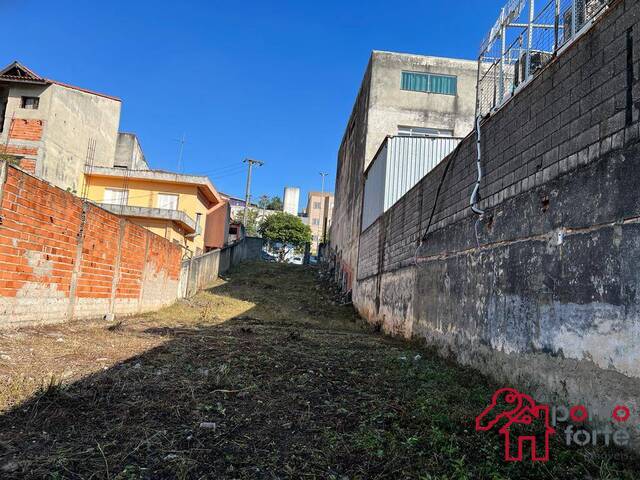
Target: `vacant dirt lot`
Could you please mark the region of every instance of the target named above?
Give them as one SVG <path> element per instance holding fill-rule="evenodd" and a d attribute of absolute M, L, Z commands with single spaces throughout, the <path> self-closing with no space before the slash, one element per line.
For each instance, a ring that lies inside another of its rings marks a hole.
<path fill-rule="evenodd" d="M 0 478 L 98 479 L 181 478 L 242 479 L 391 479 L 640 478 L 638 460 L 619 451 L 583 449 L 573 451 L 554 443 L 551 461 L 545 464 L 504 464 L 500 439 L 495 433 L 475 433 L 473 419 L 484 407 L 497 387 L 474 371 L 454 366 L 416 346 L 385 338 L 362 324 L 350 307 L 333 304 L 327 288 L 318 284 L 312 269 L 271 264 L 245 265 L 194 298 L 157 313 L 109 324 L 86 322 L 0 333 Z"/>

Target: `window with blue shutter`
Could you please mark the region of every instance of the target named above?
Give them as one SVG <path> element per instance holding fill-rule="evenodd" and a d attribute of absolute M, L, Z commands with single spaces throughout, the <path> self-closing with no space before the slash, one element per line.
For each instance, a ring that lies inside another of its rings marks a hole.
<path fill-rule="evenodd" d="M 423 73 L 409 72 L 402 72 L 401 87 L 402 90 L 449 95 L 457 95 L 457 77 L 453 76 Z"/>

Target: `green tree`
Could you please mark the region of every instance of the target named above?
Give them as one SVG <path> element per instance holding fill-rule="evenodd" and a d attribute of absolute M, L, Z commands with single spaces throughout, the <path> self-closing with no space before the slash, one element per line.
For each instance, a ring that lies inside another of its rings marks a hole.
<path fill-rule="evenodd" d="M 258 236 L 260 224 L 259 219 L 259 213 L 258 209 L 254 208 L 249 208 L 247 212 L 247 221 L 245 226 L 245 235 L 254 237 Z M 244 215 L 244 210 L 239 210 L 234 217 L 234 221 L 238 222 L 243 223 Z"/>
<path fill-rule="evenodd" d="M 303 248 L 305 244 L 311 242 L 311 231 L 308 225 L 305 225 L 299 217 L 283 212 L 278 212 L 266 218 L 259 227 L 259 231 L 262 237 L 269 242 L 272 248 L 277 246 L 278 250 L 278 258 L 280 262 L 284 262 L 287 254 L 291 249 L 299 249 Z"/>
<path fill-rule="evenodd" d="M 258 207 L 261 209 L 267 209 L 270 202 L 270 199 L 268 195 L 261 195 L 258 202 Z"/>
<path fill-rule="evenodd" d="M 267 209 L 272 210 L 276 210 L 281 211 L 283 208 L 283 203 L 279 196 L 275 196 L 271 198 L 267 204 Z"/>

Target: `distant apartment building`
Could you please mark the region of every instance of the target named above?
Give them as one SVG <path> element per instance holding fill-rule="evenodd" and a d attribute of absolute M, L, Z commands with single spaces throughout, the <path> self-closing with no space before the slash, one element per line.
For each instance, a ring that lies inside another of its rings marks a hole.
<path fill-rule="evenodd" d="M 283 211 L 290 214 L 297 216 L 299 212 L 300 189 L 296 187 L 285 187 L 284 191 L 283 202 Z"/>
<path fill-rule="evenodd" d="M 18 62 L 14 62 L 0 71 L 0 153 L 11 155 L 22 168 L 48 181 L 54 185 L 77 193 L 84 174 L 84 164 L 90 161 L 97 166 L 112 166 L 118 140 L 118 129 L 120 120 L 121 102 L 118 98 L 69 85 L 42 77 Z"/>
<path fill-rule="evenodd" d="M 310 192 L 308 195 L 308 200 L 306 212 L 308 224 L 311 230 L 312 235 L 311 250 L 311 255 L 316 255 L 320 244 L 327 242 L 329 231 L 331 227 L 334 204 L 334 197 L 332 193 L 320 192 Z"/>
<path fill-rule="evenodd" d="M 335 257 L 339 279 L 346 290 L 351 290 L 353 278 L 356 274 L 363 201 L 365 173 L 387 136 L 452 137 L 464 137 L 472 131 L 474 123 L 477 75 L 477 62 L 473 61 L 377 51 L 373 51 L 351 114 L 346 126 L 338 156 L 334 218 L 331 229 L 331 250 Z"/>

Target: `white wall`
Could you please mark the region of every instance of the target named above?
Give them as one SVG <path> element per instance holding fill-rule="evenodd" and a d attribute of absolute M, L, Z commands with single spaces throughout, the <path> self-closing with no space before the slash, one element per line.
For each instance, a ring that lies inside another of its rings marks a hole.
<path fill-rule="evenodd" d="M 299 210 L 300 188 L 295 187 L 285 187 L 284 192 L 283 207 L 283 211 L 290 214 L 298 216 Z"/>

